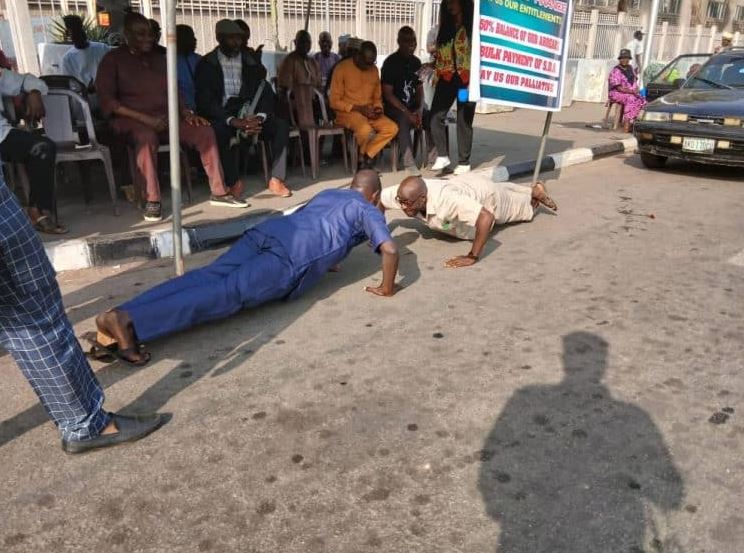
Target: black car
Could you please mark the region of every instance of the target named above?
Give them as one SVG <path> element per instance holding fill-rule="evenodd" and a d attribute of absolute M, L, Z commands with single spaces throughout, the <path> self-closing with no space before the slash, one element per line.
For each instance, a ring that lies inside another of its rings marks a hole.
<path fill-rule="evenodd" d="M 649 168 L 661 168 L 669 157 L 700 163 L 744 167 L 744 48 L 733 48 L 713 56 L 696 71 L 693 69 L 679 88 L 648 104 L 635 122 L 634 131 L 643 164 Z"/>

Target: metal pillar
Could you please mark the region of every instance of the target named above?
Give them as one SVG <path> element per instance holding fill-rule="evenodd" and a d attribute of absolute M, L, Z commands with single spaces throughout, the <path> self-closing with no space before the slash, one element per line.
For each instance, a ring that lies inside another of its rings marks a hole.
<path fill-rule="evenodd" d="M 165 27 L 167 55 L 168 126 L 170 151 L 169 151 L 172 210 L 173 250 L 175 273 L 180 276 L 184 273 L 182 238 L 181 205 L 182 201 L 181 191 L 180 139 L 179 132 L 180 118 L 177 73 L 176 18 L 176 8 L 177 0 L 166 0 L 166 8 Z"/>

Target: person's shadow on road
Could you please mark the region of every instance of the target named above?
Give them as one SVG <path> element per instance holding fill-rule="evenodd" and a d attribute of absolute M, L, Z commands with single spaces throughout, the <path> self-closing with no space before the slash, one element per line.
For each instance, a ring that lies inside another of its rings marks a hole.
<path fill-rule="evenodd" d="M 500 531 L 496 553 L 640 553 L 651 551 L 682 551 L 666 524 L 667 514 L 680 508 L 684 493 L 683 482 L 660 433 L 647 413 L 636 406 L 613 398 L 608 388 L 601 382 L 607 367 L 608 343 L 599 336 L 586 332 L 574 332 L 563 337 L 565 378 L 559 384 L 526 386 L 513 394 L 494 425 L 481 452 L 479 486 L 488 515 L 499 523 Z"/>

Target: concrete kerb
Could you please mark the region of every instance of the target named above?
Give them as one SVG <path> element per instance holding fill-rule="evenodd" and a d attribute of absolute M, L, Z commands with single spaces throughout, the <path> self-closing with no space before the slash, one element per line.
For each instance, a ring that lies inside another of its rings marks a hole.
<path fill-rule="evenodd" d="M 56 271 L 76 270 L 119 263 L 136 259 L 155 259 L 173 256 L 173 232 L 169 228 L 156 231 L 125 233 L 103 237 L 76 239 L 45 243 L 45 250 Z M 230 243 L 247 230 L 269 217 L 291 214 L 305 203 L 301 203 L 281 211 L 258 211 L 241 218 L 184 227 L 182 237 L 184 255 L 206 250 Z M 636 150 L 635 137 L 616 141 L 603 143 L 587 148 L 577 148 L 546 156 L 542 160 L 541 171 L 547 172 L 613 155 Z M 534 171 L 536 159 L 477 171 L 482 174 L 491 173 L 492 181 L 503 182 L 531 175 Z"/>
<path fill-rule="evenodd" d="M 637 140 L 633 137 L 625 139 L 602 143 L 586 148 L 576 148 L 553 154 L 544 157 L 541 163 L 541 172 L 549 172 L 573 165 L 589 162 L 598 159 L 627 152 L 634 152 L 637 146 Z M 538 160 L 532 160 L 503 166 L 494 167 L 491 177 L 494 182 L 504 182 L 518 178 L 532 175 Z"/>

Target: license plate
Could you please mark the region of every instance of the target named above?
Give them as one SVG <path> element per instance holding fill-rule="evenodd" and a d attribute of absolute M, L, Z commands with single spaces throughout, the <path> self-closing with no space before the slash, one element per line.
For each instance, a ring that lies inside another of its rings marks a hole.
<path fill-rule="evenodd" d="M 683 139 L 682 150 L 691 152 L 702 153 L 713 153 L 715 148 L 715 140 L 711 139 L 684 137 Z"/>

